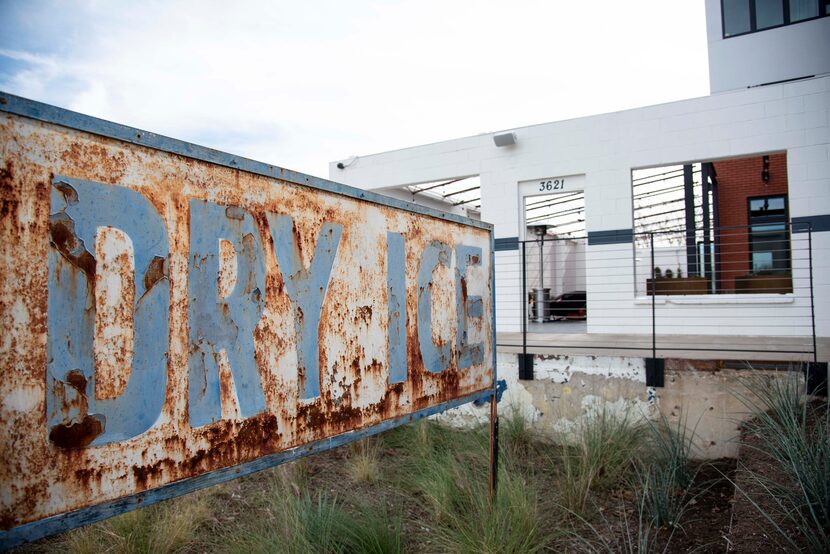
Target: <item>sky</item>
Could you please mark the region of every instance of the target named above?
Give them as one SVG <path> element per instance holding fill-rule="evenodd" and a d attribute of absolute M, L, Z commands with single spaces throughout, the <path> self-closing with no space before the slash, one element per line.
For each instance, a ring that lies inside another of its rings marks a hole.
<path fill-rule="evenodd" d="M 709 91 L 703 0 L 568 1 L 408 0 L 200 1 L 0 0 L 0 90 L 298 171 L 327 178 L 329 161 L 482 133 L 707 95 Z"/>

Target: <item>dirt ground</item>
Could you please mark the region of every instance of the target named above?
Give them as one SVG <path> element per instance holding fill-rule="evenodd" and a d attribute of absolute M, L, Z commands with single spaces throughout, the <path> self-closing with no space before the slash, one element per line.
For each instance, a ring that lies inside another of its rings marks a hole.
<path fill-rule="evenodd" d="M 336 500 L 346 510 L 356 510 L 359 505 L 390 506 L 402 519 L 402 546 L 404 552 L 441 552 L 434 542 L 438 521 L 420 492 L 407 485 L 407 472 L 419 461 L 398 430 L 392 430 L 398 434 L 395 440 L 382 436 L 375 441 L 377 466 L 375 478 L 369 481 L 355 479 L 353 465 L 355 446 L 345 446 L 215 487 L 203 493 L 210 497 L 211 513 L 200 525 L 194 539 L 175 552 L 223 552 L 221 539 L 229 530 L 243 526 L 255 519 L 264 517 L 262 504 L 255 501 L 276 477 L 291 483 L 295 494 L 325 495 Z M 758 508 L 747 497 L 760 497 L 758 486 L 748 475 L 749 470 L 783 482 L 787 477 L 773 466 L 759 447 L 759 438 L 744 432 L 739 460 L 723 459 L 695 465 L 695 481 L 688 494 L 691 498 L 675 531 L 660 528 L 647 550 L 670 553 L 773 552 L 792 551 L 780 545 L 781 540 L 759 514 Z M 557 446 L 535 441 L 523 449 L 511 450 L 507 444 L 502 449 L 503 462 L 507 461 L 532 484 L 539 503 L 538 526 L 553 537 L 544 549 L 550 552 L 607 551 L 609 544 L 624 545 L 626 536 L 637 535 L 636 494 L 625 484 L 592 494 L 590 511 L 580 522 L 565 516 L 558 504 L 557 481 L 561 476 L 555 461 Z M 76 548 L 77 543 L 60 536 L 20 548 L 20 552 L 89 551 Z M 582 528 L 596 547 L 571 539 L 568 535 Z M 486 453 L 478 453 L 475 463 L 484 465 L 479 470 L 482 478 L 486 478 Z M 466 431 L 444 431 L 452 442 L 454 436 L 460 439 Z M 188 502 L 187 497 L 170 502 Z"/>

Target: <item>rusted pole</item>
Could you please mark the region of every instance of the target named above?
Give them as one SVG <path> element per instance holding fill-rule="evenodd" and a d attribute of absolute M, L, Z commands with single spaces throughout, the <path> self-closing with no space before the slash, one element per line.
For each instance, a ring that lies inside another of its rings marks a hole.
<path fill-rule="evenodd" d="M 497 407 L 497 396 L 495 390 L 490 399 L 491 408 L 490 413 L 490 456 L 489 479 L 490 503 L 492 508 L 495 501 L 497 490 L 498 462 L 498 435 L 499 427 Z"/>

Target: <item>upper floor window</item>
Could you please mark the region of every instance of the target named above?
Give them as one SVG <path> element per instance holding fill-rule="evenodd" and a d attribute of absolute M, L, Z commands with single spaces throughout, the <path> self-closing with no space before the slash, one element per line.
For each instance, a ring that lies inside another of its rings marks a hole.
<path fill-rule="evenodd" d="M 722 0 L 723 37 L 730 37 L 772 28 L 830 15 L 830 0 Z"/>

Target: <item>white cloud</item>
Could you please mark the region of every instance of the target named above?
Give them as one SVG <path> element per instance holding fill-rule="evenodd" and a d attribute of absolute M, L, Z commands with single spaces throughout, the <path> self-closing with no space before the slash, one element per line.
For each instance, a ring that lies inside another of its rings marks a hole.
<path fill-rule="evenodd" d="M 33 53 L 6 43 L 1 55 L 27 64 L 0 86 L 17 94 L 323 176 L 328 160 L 476 133 L 706 94 L 708 90 L 703 9 L 700 2 L 512 2 L 405 0 L 390 2 L 355 2 L 237 2 L 164 2 L 45 4 L 31 19 L 69 17 L 75 26 L 65 33 L 44 35 L 42 48 Z"/>

